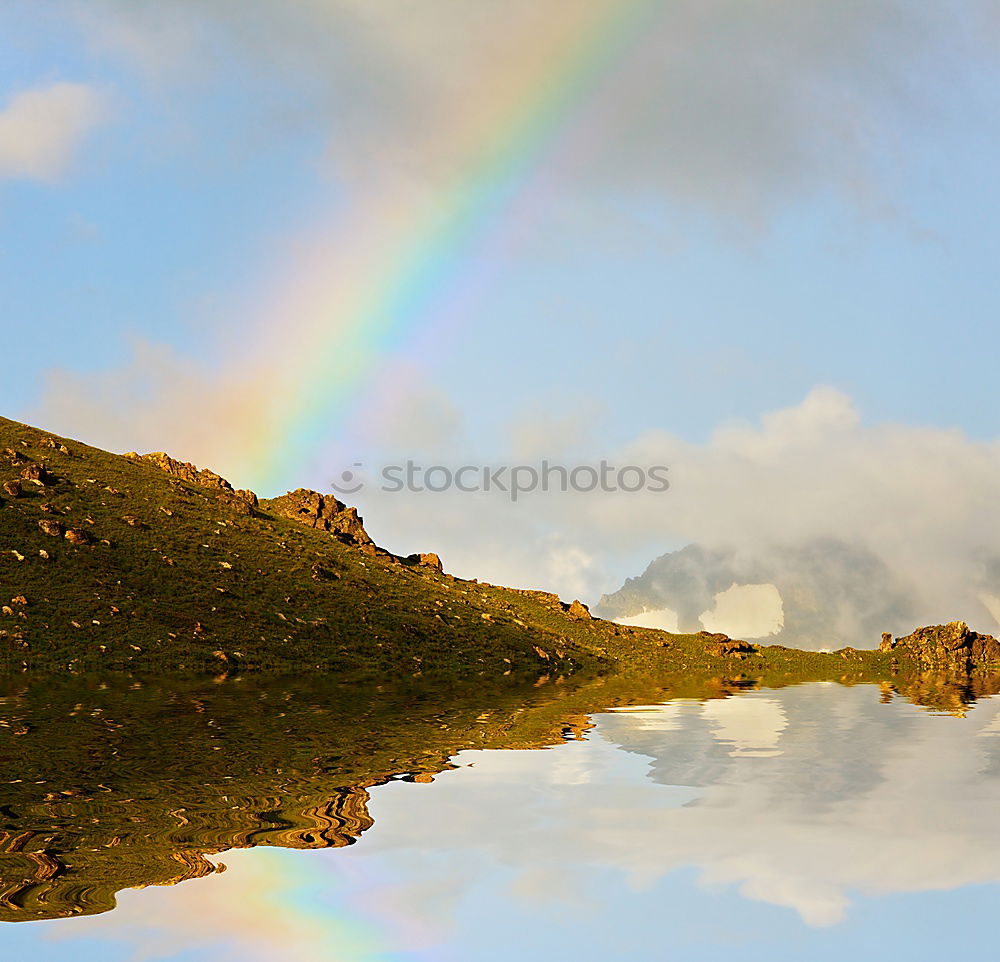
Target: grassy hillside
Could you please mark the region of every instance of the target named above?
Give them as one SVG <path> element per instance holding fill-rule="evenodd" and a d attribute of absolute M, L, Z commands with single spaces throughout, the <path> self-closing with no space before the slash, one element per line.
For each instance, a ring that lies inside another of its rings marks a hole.
<path fill-rule="evenodd" d="M 560 616 L 550 629 L 534 623 L 531 603 L 507 611 L 499 593 L 458 581 L 427 566 L 409 566 L 260 508 L 252 515 L 245 503 L 218 489 L 170 476 L 154 464 L 117 456 L 0 418 L 0 483 L 18 480 L 22 491 L 16 498 L 0 490 L 0 639 L 0 667 L 140 668 L 310 667 L 415 673 L 425 667 L 500 672 L 595 657 L 595 642 L 562 637 L 571 620 Z"/>
<path fill-rule="evenodd" d="M 727 643 L 721 636 L 669 634 L 591 619 L 587 610 L 542 592 L 525 592 L 456 579 L 436 567 L 434 556 L 401 560 L 370 543 L 355 512 L 330 497 L 302 490 L 260 504 L 251 492 L 236 492 L 218 475 L 175 462 L 164 456 L 118 456 L 0 417 L 0 670 L 174 670 L 226 672 L 249 669 L 363 671 L 377 677 L 443 673 L 461 677 L 565 675 L 583 668 L 601 671 L 628 669 L 712 672 L 722 666 L 774 682 L 822 678 L 885 677 L 906 654 L 848 650 L 827 654 Z"/>

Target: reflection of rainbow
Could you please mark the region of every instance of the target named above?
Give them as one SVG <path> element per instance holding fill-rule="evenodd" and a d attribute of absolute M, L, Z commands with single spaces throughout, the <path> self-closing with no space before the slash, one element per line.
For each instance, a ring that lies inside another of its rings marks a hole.
<path fill-rule="evenodd" d="M 271 382 L 267 422 L 258 432 L 248 473 L 266 491 L 278 485 L 280 466 L 300 462 L 341 428 L 346 409 L 387 353 L 403 350 L 414 333 L 438 322 L 475 279 L 468 275 L 468 263 L 492 231 L 512 216 L 512 206 L 524 193 L 533 172 L 617 62 L 645 32 L 664 0 L 602 0 L 584 6 L 587 18 L 571 17 L 564 4 L 541 24 L 518 51 L 517 60 L 493 79 L 490 96 L 477 99 L 464 123 L 457 123 L 457 142 L 446 145 L 452 156 L 471 158 L 466 168 L 428 201 L 406 203 L 387 196 L 382 210 L 363 210 L 364 221 L 338 230 L 339 240 L 326 256 L 318 255 L 289 286 L 295 292 L 280 311 L 301 350 L 294 375 Z M 336 275 L 330 277 L 330 260 L 336 264 Z"/>
<path fill-rule="evenodd" d="M 224 958 L 260 962 L 279 958 L 285 962 L 310 962 L 329 959 L 339 962 L 433 962 L 441 957 L 441 944 L 449 936 L 448 920 L 416 911 L 404 896 L 421 888 L 410 877 L 407 860 L 391 859 L 346 856 L 344 850 L 299 851 L 265 847 L 225 852 L 217 860 L 227 865 L 227 872 L 209 877 L 211 883 L 123 893 L 117 912 L 87 920 L 97 932 L 113 931 L 115 938 L 135 950 L 131 958 L 139 957 L 148 946 L 167 944 L 176 954 L 195 960 Z M 79 957 L 85 957 L 79 943 L 72 944 Z M 442 892 L 431 889 L 440 899 Z"/>

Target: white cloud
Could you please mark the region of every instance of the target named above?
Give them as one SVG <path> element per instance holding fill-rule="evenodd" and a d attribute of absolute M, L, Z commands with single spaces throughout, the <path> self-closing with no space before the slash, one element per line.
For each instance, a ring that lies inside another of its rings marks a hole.
<path fill-rule="evenodd" d="M 367 516 L 388 541 L 434 543 L 455 572 L 499 582 L 552 588 L 565 594 L 581 594 L 588 602 L 619 586 L 623 574 L 637 574 L 652 558 L 690 542 L 726 552 L 770 559 L 777 571 L 808 563 L 813 586 L 823 597 L 763 597 L 768 631 L 789 618 L 789 605 L 831 611 L 830 637 L 810 639 L 810 643 L 876 644 L 881 629 L 902 633 L 920 624 L 963 618 L 988 631 L 996 626 L 980 596 L 1000 593 L 984 563 L 995 555 L 1000 523 L 1000 506 L 995 497 L 995 479 L 1000 473 L 1000 445 L 943 429 L 861 421 L 848 396 L 820 387 L 798 404 L 765 416 L 760 422 L 723 425 L 705 443 L 693 443 L 664 432 L 647 434 L 618 451 L 592 451 L 617 464 L 670 465 L 671 489 L 664 493 L 528 494 L 513 506 L 505 496 L 446 494 L 401 496 L 369 489 L 362 495 Z M 852 606 L 876 603 L 857 589 L 877 590 L 885 587 L 884 610 L 891 623 L 880 623 L 872 636 L 859 637 L 857 625 L 880 619 L 882 608 L 854 611 Z M 666 598 L 641 601 L 647 608 L 672 607 Z M 558 564 L 572 557 L 588 559 L 585 567 Z M 448 464 L 447 449 L 437 453 Z"/>
<path fill-rule="evenodd" d="M 618 623 L 625 625 L 676 632 L 680 630 L 677 613 L 669 608 L 646 610 L 634 615 L 615 618 Z"/>
<path fill-rule="evenodd" d="M 85 137 L 108 118 L 107 96 L 93 87 L 77 83 L 57 83 L 46 87 L 22 91 L 14 95 L 0 112 L 0 178 L 21 178 L 47 181 L 58 179 L 69 170 Z"/>
<path fill-rule="evenodd" d="M 922 617 L 990 619 L 977 596 L 989 587 L 982 584 L 984 560 L 993 557 L 1000 524 L 1000 507 L 992 493 L 1000 462 L 1000 443 L 970 439 L 958 431 L 884 423 L 870 426 L 859 421 L 847 396 L 818 388 L 799 405 L 764 418 L 762 423 L 723 427 L 704 445 L 690 444 L 664 434 L 646 436 L 627 450 L 630 460 L 671 464 L 672 489 L 656 503 L 649 496 L 614 500 L 590 521 L 606 529 L 615 524 L 634 531 L 639 524 L 660 531 L 664 544 L 693 541 L 709 546 L 749 551 L 828 539 L 865 549 L 887 565 L 890 572 L 915 590 Z"/>
<path fill-rule="evenodd" d="M 934 92 L 925 81 L 931 68 L 944 84 L 944 62 L 935 53 L 950 46 L 972 59 L 977 36 L 931 5 L 880 0 L 846 6 L 833 0 L 804 4 L 795 0 L 676 0 L 660 9 L 626 50 L 610 58 L 611 69 L 588 75 L 581 65 L 601 62 L 601 42 L 613 53 L 610 28 L 586 45 L 594 24 L 617 8 L 626 19 L 630 6 L 614 0 L 479 0 L 475 3 L 427 0 L 419 4 L 357 0 L 243 3 L 227 0 L 153 5 L 106 0 L 76 7 L 98 44 L 126 54 L 161 78 L 189 80 L 242 61 L 279 79 L 289 104 L 260 106 L 283 126 L 293 114 L 312 127 L 330 130 L 330 159 L 338 171 L 353 178 L 436 183 L 481 160 L 506 135 L 508 123 L 570 78 L 581 108 L 564 119 L 572 129 L 560 184 L 653 187 L 717 213 L 760 218 L 774 201 L 832 186 L 865 208 L 884 210 L 893 185 L 880 178 L 876 156 L 888 146 L 892 155 L 901 125 L 913 121 L 925 128 L 935 115 Z M 979 0 L 963 4 L 970 20 L 990 7 Z"/>
<path fill-rule="evenodd" d="M 781 594 L 773 584 L 753 585 L 735 585 L 716 594 L 713 608 L 702 613 L 701 621 L 707 630 L 719 632 L 742 638 L 762 638 L 776 633 L 783 627 L 783 608 Z"/>

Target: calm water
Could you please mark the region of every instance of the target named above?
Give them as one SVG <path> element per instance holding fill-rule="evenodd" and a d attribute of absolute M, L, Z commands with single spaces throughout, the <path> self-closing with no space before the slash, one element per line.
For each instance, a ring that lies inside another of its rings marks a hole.
<path fill-rule="evenodd" d="M 0 956 L 11 959 L 416 960 L 799 959 L 996 957 L 995 921 L 1000 904 L 1000 698 L 981 698 L 963 712 L 932 711 L 873 686 L 812 685 L 765 691 L 712 690 L 713 697 L 670 700 L 573 719 L 549 750 L 463 748 L 442 772 L 447 743 L 545 743 L 554 725 L 600 694 L 567 688 L 496 694 L 486 707 L 470 693 L 464 708 L 412 690 L 397 711 L 398 691 L 279 690 L 254 682 L 201 691 L 143 693 L 142 719 L 120 734 L 135 692 L 68 689 L 53 699 L 28 690 L 7 695 L 4 777 L 11 800 L 4 808 L 3 918 L 33 921 L 0 926 Z M 256 728 L 237 723 L 250 703 L 258 707 Z M 52 744 L 49 761 L 37 760 L 30 741 Z M 385 771 L 404 762 L 412 774 L 387 780 Z"/>

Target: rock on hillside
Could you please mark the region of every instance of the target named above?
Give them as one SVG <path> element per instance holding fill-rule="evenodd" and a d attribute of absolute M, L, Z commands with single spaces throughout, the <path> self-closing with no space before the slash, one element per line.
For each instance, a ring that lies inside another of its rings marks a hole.
<path fill-rule="evenodd" d="M 328 532 L 348 544 L 374 547 L 374 543 L 363 527 L 363 521 L 355 508 L 347 506 L 332 495 L 325 495 L 308 489 L 300 488 L 283 496 L 265 501 L 264 506 L 268 512 L 305 524 L 312 528 Z"/>
<path fill-rule="evenodd" d="M 965 622 L 953 622 L 948 624 L 920 628 L 908 635 L 894 640 L 884 636 L 881 646 L 882 651 L 909 655 L 927 668 L 966 672 L 979 667 L 1000 664 L 1000 641 L 990 635 L 974 632 Z"/>

